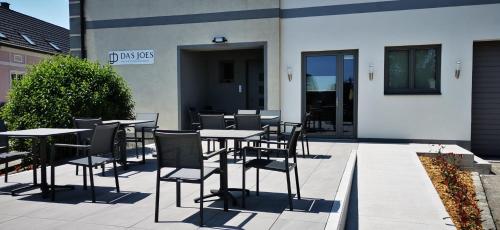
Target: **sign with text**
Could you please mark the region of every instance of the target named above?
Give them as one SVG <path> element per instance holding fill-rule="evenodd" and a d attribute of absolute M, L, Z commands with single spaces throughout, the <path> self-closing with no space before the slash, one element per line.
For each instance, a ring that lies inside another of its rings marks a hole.
<path fill-rule="evenodd" d="M 109 64 L 112 65 L 121 65 L 144 64 L 154 64 L 154 50 L 125 50 L 121 51 L 110 51 L 108 55 L 109 57 Z"/>

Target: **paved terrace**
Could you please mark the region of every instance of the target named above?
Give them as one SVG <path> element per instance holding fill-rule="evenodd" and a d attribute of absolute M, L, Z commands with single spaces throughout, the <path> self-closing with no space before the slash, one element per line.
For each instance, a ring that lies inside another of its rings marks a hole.
<path fill-rule="evenodd" d="M 34 229 L 38 230 L 49 229 L 197 229 L 199 205 L 192 200 L 199 194 L 199 185 L 183 184 L 182 191 L 182 208 L 175 207 L 175 183 L 161 182 L 160 215 L 160 223 L 154 223 L 155 160 L 149 154 L 147 164 L 131 166 L 127 172 L 119 168 L 120 194 L 114 193 L 114 180 L 111 164 L 107 165 L 105 178 L 97 173 L 95 179 L 97 203 L 91 203 L 89 191 L 82 190 L 83 180 L 81 174 L 76 177 L 74 166 L 64 165 L 56 167 L 56 184 L 76 185 L 76 190 L 57 192 L 55 202 L 42 199 L 39 190 L 33 190 L 15 197 L 5 194 L 0 195 L 0 229 Z M 285 175 L 280 173 L 261 171 L 261 195 L 257 198 L 253 192 L 247 200 L 247 208 L 243 209 L 230 205 L 229 212 L 222 212 L 222 201 L 205 202 L 205 220 L 207 228 L 233 229 L 324 229 L 329 216 L 345 165 L 351 150 L 358 148 L 356 143 L 341 143 L 311 142 L 311 158 L 299 158 L 299 174 L 302 196 L 302 200 L 294 200 L 294 212 L 287 210 L 287 195 Z M 9 175 L 9 183 L 5 184 L 1 177 L 0 190 L 5 192 L 20 185 L 32 182 L 32 171 Z M 229 187 L 241 187 L 241 164 L 232 162 L 230 155 L 229 174 Z M 219 187 L 219 176 L 215 175 L 206 181 L 205 192 Z M 255 170 L 250 170 L 247 174 L 247 186 L 251 191 L 255 191 Z M 211 163 L 218 165 L 216 161 Z"/>

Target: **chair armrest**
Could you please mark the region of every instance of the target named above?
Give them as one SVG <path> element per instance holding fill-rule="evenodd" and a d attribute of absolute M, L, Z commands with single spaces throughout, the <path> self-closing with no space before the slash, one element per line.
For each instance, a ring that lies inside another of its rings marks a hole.
<path fill-rule="evenodd" d="M 294 126 L 301 125 L 301 123 L 293 122 L 282 122 L 282 125 L 287 126 Z"/>
<path fill-rule="evenodd" d="M 286 152 L 289 150 L 285 149 L 271 148 L 261 147 L 257 147 L 247 146 L 243 148 L 243 150 L 248 150 L 246 149 L 254 150 L 258 150 L 271 151 Z M 242 151 L 244 152 L 246 151 Z"/>
<path fill-rule="evenodd" d="M 69 144 L 55 143 L 54 146 L 57 147 L 76 148 L 85 149 L 92 147 L 89 145 L 85 145 Z"/>
<path fill-rule="evenodd" d="M 146 131 L 145 129 L 151 129 L 151 132 L 154 132 L 157 128 L 158 130 L 159 126 L 151 126 L 147 127 L 142 127 L 141 130 L 143 132 L 149 132 L 149 130 Z"/>
<path fill-rule="evenodd" d="M 232 125 L 226 126 L 226 129 L 235 129 L 235 125 L 234 124 Z"/>
<path fill-rule="evenodd" d="M 262 126 L 262 129 L 265 131 L 266 135 L 268 133 L 270 129 L 270 125 L 266 125 Z"/>
<path fill-rule="evenodd" d="M 209 152 L 203 155 L 203 159 L 206 160 L 207 160 L 217 155 L 220 155 L 222 153 L 228 151 L 224 148 L 211 152 Z"/>
<path fill-rule="evenodd" d="M 283 142 L 271 140 L 263 140 L 259 141 L 260 143 L 269 144 L 275 144 L 282 145 L 286 145 L 286 142 Z"/>

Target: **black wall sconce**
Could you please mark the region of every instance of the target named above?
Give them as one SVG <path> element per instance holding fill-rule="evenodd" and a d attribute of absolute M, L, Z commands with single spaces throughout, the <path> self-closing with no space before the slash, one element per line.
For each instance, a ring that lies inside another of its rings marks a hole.
<path fill-rule="evenodd" d="M 214 37 L 212 41 L 214 43 L 224 43 L 228 41 L 226 38 L 226 37 L 221 36 L 219 37 Z"/>

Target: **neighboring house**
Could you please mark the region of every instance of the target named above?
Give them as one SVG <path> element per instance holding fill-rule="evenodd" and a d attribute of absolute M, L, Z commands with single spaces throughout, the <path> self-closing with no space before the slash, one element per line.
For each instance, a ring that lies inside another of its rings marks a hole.
<path fill-rule="evenodd" d="M 51 55 L 69 52 L 69 30 L 12 10 L 10 9 L 9 4 L 1 1 L 0 6 L 0 104 L 4 103 L 7 99 L 7 94 L 13 82 L 21 77 L 26 71 L 26 65 L 30 65 L 38 63 L 42 59 Z"/>
<path fill-rule="evenodd" d="M 70 0 L 71 54 L 114 64 L 117 70 L 132 86 L 138 111 L 159 111 L 161 128 L 189 128 L 189 110 L 232 113 L 239 109 L 281 109 L 283 121 L 301 121 L 306 111 L 312 114 L 307 126 L 311 136 L 377 141 L 457 143 L 483 155 L 500 155 L 500 8 L 500 0 L 397 0 L 393 1 L 371 0 L 182 0 L 105 0 Z"/>

